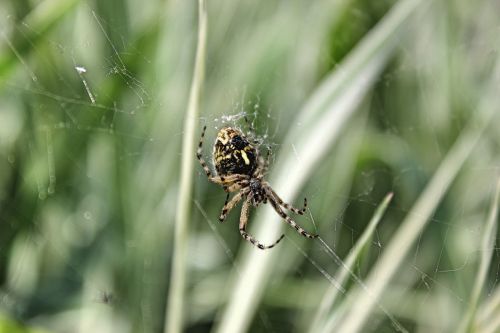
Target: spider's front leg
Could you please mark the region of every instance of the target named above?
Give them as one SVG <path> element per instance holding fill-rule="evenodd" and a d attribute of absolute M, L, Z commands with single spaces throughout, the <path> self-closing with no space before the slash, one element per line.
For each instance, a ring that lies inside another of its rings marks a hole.
<path fill-rule="evenodd" d="M 204 171 L 208 178 L 213 178 L 212 172 L 211 171 L 205 161 L 202 154 L 202 149 L 206 128 L 206 124 L 203 128 L 200 138 L 196 155 L 198 160 L 200 163 Z"/>
<path fill-rule="evenodd" d="M 234 207 L 244 196 L 247 192 L 242 191 L 242 192 L 237 193 L 229 202 L 229 192 L 227 195 L 226 200 L 219 217 L 219 221 L 223 223 L 227 216 L 227 215 Z"/>
<path fill-rule="evenodd" d="M 249 185 L 249 181 L 245 179 L 242 180 L 236 183 L 226 186 L 224 186 L 224 190 L 227 192 L 234 192 L 239 190 Z"/>
<path fill-rule="evenodd" d="M 211 176 L 210 175 L 209 180 L 219 185 L 223 186 L 225 191 L 230 192 L 232 192 L 240 188 L 242 187 L 239 184 L 243 184 L 248 181 L 249 177 L 248 175 L 236 174 L 230 174 L 232 175 L 222 176 Z M 238 188 L 237 185 L 241 187 Z"/>

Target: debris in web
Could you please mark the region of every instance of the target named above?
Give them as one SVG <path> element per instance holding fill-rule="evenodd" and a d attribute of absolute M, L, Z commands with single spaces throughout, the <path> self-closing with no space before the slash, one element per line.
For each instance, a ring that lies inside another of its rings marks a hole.
<path fill-rule="evenodd" d="M 84 74 L 88 71 L 84 68 L 86 67 L 79 66 L 75 66 L 75 69 L 77 72 L 84 85 L 86 91 L 92 104 L 96 104 L 96 101 L 94 95 L 93 95 L 87 82 L 83 75 Z"/>

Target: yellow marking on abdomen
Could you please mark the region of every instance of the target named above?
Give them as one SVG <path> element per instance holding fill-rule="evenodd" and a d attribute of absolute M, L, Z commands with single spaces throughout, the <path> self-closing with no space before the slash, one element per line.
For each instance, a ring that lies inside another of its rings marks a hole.
<path fill-rule="evenodd" d="M 225 145 L 227 144 L 229 140 L 229 136 L 226 131 L 220 131 L 217 137 L 217 140 L 221 142 L 224 146 Z"/>
<path fill-rule="evenodd" d="M 228 155 L 217 155 L 216 160 L 216 162 L 220 162 L 220 161 L 228 159 L 231 159 L 232 155 L 230 154 L 226 154 Z"/>
<path fill-rule="evenodd" d="M 249 160 L 247 155 L 245 151 L 244 150 L 240 150 L 241 155 L 244 160 L 245 164 L 248 165 L 250 164 L 250 160 Z"/>

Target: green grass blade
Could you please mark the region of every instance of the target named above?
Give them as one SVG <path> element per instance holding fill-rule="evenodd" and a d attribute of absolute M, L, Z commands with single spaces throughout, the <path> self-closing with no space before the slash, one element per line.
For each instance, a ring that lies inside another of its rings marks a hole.
<path fill-rule="evenodd" d="M 207 19 L 206 4 L 204 0 L 199 0 L 198 39 L 193 78 L 190 90 L 189 103 L 185 119 L 183 141 L 181 167 L 180 166 L 181 174 L 175 229 L 173 259 L 166 314 L 166 319 L 164 333 L 174 333 L 182 331 L 183 311 L 185 304 L 186 273 L 187 267 L 186 267 L 188 247 L 188 231 L 190 216 L 192 191 L 194 159 L 194 152 L 196 148 L 196 140 L 197 136 L 196 125 L 199 115 L 199 109 L 200 97 L 204 79 L 207 29 Z"/>
<path fill-rule="evenodd" d="M 288 137 L 284 140 L 283 147 L 294 147 L 295 152 L 300 158 L 300 164 L 292 152 L 280 155 L 273 169 L 270 182 L 287 200 L 295 197 L 305 180 L 310 177 L 316 166 L 327 153 L 335 141 L 345 123 L 354 112 L 386 63 L 393 50 L 406 19 L 415 11 L 421 0 L 406 0 L 397 5 L 352 52 L 335 72 L 330 74 L 318 88 L 300 112 L 298 119 L 290 129 Z M 242 255 L 241 273 L 234 286 L 228 303 L 216 328 L 215 332 L 243 332 L 247 330 L 265 286 L 270 269 L 277 258 L 278 250 L 264 252 L 253 248 L 247 247 Z M 283 225 L 277 217 L 269 210 L 261 217 L 264 222 L 259 225 L 255 234 L 260 239 L 277 237 Z"/>
<path fill-rule="evenodd" d="M 500 287 L 497 287 L 487 302 L 481 306 L 477 316 L 479 324 L 477 325 L 483 327 L 483 326 L 488 327 L 480 331 L 489 332 L 494 332 L 500 328 L 500 321 L 498 315 L 497 315 L 500 311 Z"/>
<path fill-rule="evenodd" d="M 349 275 L 349 271 L 352 271 L 356 262 L 364 249 L 373 237 L 373 235 L 393 196 L 391 191 L 384 199 L 375 212 L 367 227 L 350 252 L 345 261 L 345 265 L 350 269 L 349 270 L 341 268 L 340 267 L 335 279 L 339 285 L 344 285 Z M 319 332 L 321 327 L 325 327 L 327 316 L 339 295 L 339 290 L 331 286 L 326 292 L 321 302 L 320 306 L 310 327 L 309 332 Z"/>
<path fill-rule="evenodd" d="M 469 302 L 467 311 L 465 316 L 464 316 L 460 326 L 459 332 L 466 332 L 470 330 L 473 323 L 474 323 L 478 304 L 481 292 L 484 288 L 493 253 L 496 236 L 497 227 L 496 223 L 497 219 L 500 190 L 500 182 L 498 180 L 495 193 L 492 202 L 487 223 L 484 230 L 483 235 L 481 249 L 481 255 L 479 267 Z"/>

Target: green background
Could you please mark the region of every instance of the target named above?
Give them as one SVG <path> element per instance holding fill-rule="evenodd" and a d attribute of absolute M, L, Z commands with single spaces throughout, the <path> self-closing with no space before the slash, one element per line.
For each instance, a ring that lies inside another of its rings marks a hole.
<path fill-rule="evenodd" d="M 500 168 L 499 78 L 498 73 L 500 5 L 497 1 L 380 1 L 358 0 L 316 1 L 239 1 L 207 0 L 208 30 L 205 78 L 195 136 L 196 144 L 203 125 L 208 126 L 203 155 L 210 160 L 213 140 L 221 126 L 236 126 L 248 132 L 247 117 L 264 149 L 272 150 L 270 172 L 274 180 L 292 170 L 278 159 L 292 161 L 296 169 L 307 163 L 305 151 L 324 150 L 313 166 L 300 174 L 304 179 L 293 194 L 274 188 L 283 197 L 299 206 L 304 195 L 309 199 L 309 212 L 295 220 L 308 231 L 315 231 L 343 259 L 357 242 L 386 193 L 394 192 L 393 200 L 353 266 L 354 273 L 364 280 L 385 252 L 404 220 L 421 212 L 412 210 L 417 199 L 425 197 L 436 205 L 402 263 L 395 263 L 397 272 L 363 327 L 374 332 L 394 332 L 394 325 L 381 306 L 410 332 L 454 332 L 466 315 L 472 315 L 473 329 L 493 332 L 500 329 L 494 321 L 500 310 L 498 282 L 500 269 L 496 230 L 483 248 L 489 211 L 499 204 L 493 198 Z M 174 226 L 179 192 L 184 124 L 196 52 L 198 3 L 194 1 L 150 1 L 4 0 L 0 5 L 0 332 L 163 332 L 174 248 Z M 195 160 L 187 245 L 184 332 L 217 331 L 227 315 L 228 300 L 235 295 L 236 283 L 253 277 L 241 275 L 247 264 L 242 255 L 259 251 L 241 239 L 238 231 L 239 207 L 233 211 L 224 225 L 216 221 L 225 199 L 223 189 L 209 182 Z M 241 314 L 242 331 L 291 332 L 320 331 L 311 325 L 331 281 L 342 270 L 319 242 L 304 239 L 284 224 L 285 239 L 273 251 L 273 263 L 268 266 L 252 311 Z M 369 66 L 380 53 L 385 58 L 361 95 L 348 103 L 349 115 L 342 123 L 325 122 L 323 117 L 336 109 L 308 113 L 307 103 L 324 89 L 335 107 L 359 86 L 349 81 L 353 76 L 371 78 Z M 417 5 L 400 24 L 384 30 L 392 39 L 365 53 L 359 46 L 378 42 L 373 30 L 383 25 L 396 7 L 412 2 Z M 335 305 L 326 312 L 328 319 L 341 322 L 351 291 L 360 284 L 349 280 Z M 425 193 L 432 178 L 443 179 L 452 167 L 460 169 L 436 201 Z M 482 256 L 492 251 L 477 305 L 470 301 Z M 458 142 L 473 147 L 464 163 L 453 159 L 443 174 L 437 172 Z M 252 210 L 249 231 L 278 222 L 261 220 L 268 206 Z M 309 147 L 300 147 L 307 137 L 327 135 L 330 127 L 337 135 Z M 343 89 L 329 89 L 328 80 L 334 77 Z M 274 235 L 264 235 L 262 242 L 272 242 Z M 342 77 L 345 63 L 353 70 Z"/>

